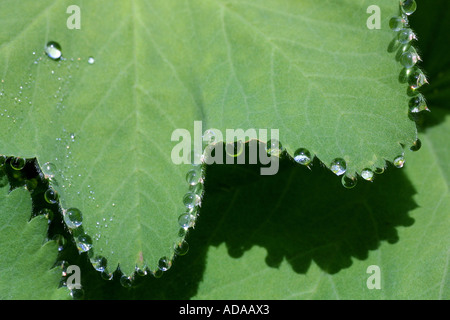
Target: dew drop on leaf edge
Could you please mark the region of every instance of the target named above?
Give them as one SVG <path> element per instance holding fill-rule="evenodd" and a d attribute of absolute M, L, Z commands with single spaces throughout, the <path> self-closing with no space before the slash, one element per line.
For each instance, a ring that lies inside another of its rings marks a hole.
<path fill-rule="evenodd" d="M 302 165 L 308 166 L 311 162 L 312 161 L 310 152 L 307 149 L 301 148 L 294 152 L 294 161 Z"/>
<path fill-rule="evenodd" d="M 335 174 L 339 176 L 344 174 L 346 171 L 346 163 L 344 159 L 340 158 L 336 158 L 331 164 L 330 166 L 330 170 Z"/>
<path fill-rule="evenodd" d="M 59 197 L 57 191 L 54 191 L 56 190 L 49 188 L 51 189 L 47 189 L 44 194 L 44 199 L 47 203 L 52 204 L 58 203 L 57 202 Z"/>
<path fill-rule="evenodd" d="M 405 161 L 404 156 L 399 156 L 394 159 L 393 163 L 396 168 L 402 168 L 404 165 Z"/>
<path fill-rule="evenodd" d="M 159 260 L 158 265 L 159 270 L 164 271 L 165 271 L 169 270 L 172 264 L 172 263 L 167 257 L 163 257 Z"/>
<path fill-rule="evenodd" d="M 347 175 L 343 175 L 341 181 L 343 186 L 348 189 L 351 189 L 355 187 L 357 183 L 357 179 L 356 177 L 352 177 Z"/>
<path fill-rule="evenodd" d="M 64 221 L 69 228 L 73 229 L 77 228 L 82 225 L 82 214 L 80 210 L 76 208 L 70 208 L 66 210 L 65 210 L 63 214 L 64 218 Z"/>
<path fill-rule="evenodd" d="M 401 4 L 401 8 L 404 14 L 409 15 L 413 14 L 416 10 L 417 8 L 417 4 L 415 0 L 402 0 Z"/>
<path fill-rule="evenodd" d="M 10 160 L 10 164 L 11 168 L 18 171 L 23 169 L 25 167 L 26 161 L 24 158 L 19 157 L 15 157 Z"/>
<path fill-rule="evenodd" d="M 361 176 L 364 180 L 369 181 L 373 181 L 374 179 L 374 172 L 370 169 L 365 169 L 361 172 Z"/>
<path fill-rule="evenodd" d="M 417 139 L 410 148 L 410 150 L 416 152 L 414 151 L 419 151 L 421 149 L 422 143 L 420 139 Z"/>

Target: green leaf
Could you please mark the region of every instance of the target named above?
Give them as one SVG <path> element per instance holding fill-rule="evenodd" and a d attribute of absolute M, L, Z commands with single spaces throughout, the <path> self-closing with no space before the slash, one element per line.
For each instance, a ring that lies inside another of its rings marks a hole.
<path fill-rule="evenodd" d="M 91 276 L 88 281 L 91 286 L 88 298 L 95 299 L 325 299 L 450 299 L 448 274 L 450 240 L 447 235 L 450 227 L 449 212 L 450 201 L 449 184 L 450 173 L 447 159 L 450 155 L 446 140 L 450 132 L 450 117 L 447 111 L 434 110 L 433 115 L 446 121 L 420 134 L 424 146 L 419 152 L 408 154 L 404 170 L 389 167 L 386 173 L 377 177 L 375 182 L 362 182 L 351 190 L 342 189 L 329 171 L 320 168 L 311 171 L 284 161 L 279 175 L 271 177 L 258 175 L 256 166 L 210 166 L 208 173 L 212 181 L 222 181 L 205 185 L 209 190 L 204 199 L 203 213 L 188 240 L 191 249 L 186 256 L 177 258 L 172 268 L 160 280 L 150 276 L 143 278 L 137 277 L 135 287 L 123 289 L 117 281 L 104 281 Z M 381 289 L 368 289 L 367 282 L 371 274 L 369 266 L 379 266 Z"/>
<path fill-rule="evenodd" d="M 202 241 L 210 245 L 204 258 L 207 262 L 195 299 L 445 299 L 450 298 L 448 266 L 450 257 L 448 231 L 450 227 L 449 212 L 450 201 L 449 184 L 450 173 L 448 157 L 450 156 L 447 138 L 450 133 L 450 118 L 448 114 L 435 109 L 435 117 L 446 120 L 441 126 L 431 128 L 421 135 L 423 146 L 420 151 L 408 156 L 404 172 L 391 169 L 372 184 L 359 185 L 349 193 L 342 191 L 324 176 L 319 184 L 317 173 L 300 172 L 293 168 L 285 173 L 286 182 L 281 191 L 267 186 L 273 183 L 258 180 L 251 185 L 212 195 L 221 199 L 222 214 L 205 222 Z M 369 276 L 366 269 L 372 265 L 379 265 L 381 273 L 381 290 L 369 290 L 366 283 Z M 217 204 L 217 199 L 211 199 L 211 203 Z M 283 184 L 273 182 L 277 187 Z M 211 208 L 207 214 L 213 214 Z"/>
<path fill-rule="evenodd" d="M 0 189 L 0 262 L 0 300 L 18 299 L 22 300 L 59 299 L 69 299 L 69 291 L 64 288 L 58 289 L 58 285 L 61 279 L 61 269 L 53 267 L 57 259 L 58 247 L 56 241 L 49 241 L 45 239 L 48 221 L 44 216 L 38 216 L 30 220 L 31 210 L 31 198 L 29 192 L 24 189 L 16 189 L 8 194 L 8 189 L 4 187 Z"/>
<path fill-rule="evenodd" d="M 105 256 L 111 269 L 118 265 L 125 274 L 130 274 L 136 266 L 157 269 L 158 260 L 164 256 L 173 257 L 173 244 L 180 241 L 178 216 L 185 211 L 182 200 L 188 189 L 185 178 L 190 165 L 174 165 L 170 156 L 174 144 L 170 139 L 174 129 L 185 128 L 193 134 L 193 121 L 202 120 L 203 129 L 216 128 L 225 133 L 227 129 L 279 129 L 280 140 L 291 156 L 298 147 L 306 148 L 327 166 L 336 158 L 345 158 L 348 174 L 360 173 L 364 168 L 386 167 L 385 161 L 391 161 L 416 139 L 416 126 L 408 117 L 408 97 L 405 85 L 397 81 L 402 66 L 387 49 L 395 35 L 389 28 L 389 19 L 398 13 L 398 1 L 378 0 L 382 15 L 382 29 L 370 31 L 366 25 L 370 0 L 332 2 L 273 0 L 254 2 L 230 1 L 113 1 L 79 2 L 82 17 L 81 29 L 68 29 L 66 9 L 75 1 L 28 1 L 1 1 L 0 10 L 5 18 L 1 20 L 0 50 L 2 106 L 0 152 L 9 156 L 36 157 L 41 166 L 50 161 L 57 169 L 53 180 L 64 209 L 76 207 L 84 214 L 81 233 L 85 232 L 93 238 L 93 255 Z M 63 58 L 52 62 L 42 51 L 47 41 L 56 41 L 61 45 Z M 91 55 L 95 60 L 94 65 L 87 62 Z"/>

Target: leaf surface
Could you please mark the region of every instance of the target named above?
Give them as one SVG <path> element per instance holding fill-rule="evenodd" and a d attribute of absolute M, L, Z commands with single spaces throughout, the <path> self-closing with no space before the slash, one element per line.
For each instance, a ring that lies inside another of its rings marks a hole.
<path fill-rule="evenodd" d="M 382 16 L 381 30 L 369 30 L 366 25 L 370 0 L 332 2 L 272 0 L 254 2 L 230 1 L 87 1 L 5 1 L 1 3 L 0 61 L 2 82 L 0 152 L 9 156 L 36 157 L 42 168 L 48 161 L 56 166 L 54 181 L 63 209 L 78 208 L 83 214 L 82 230 L 92 237 L 94 255 L 105 256 L 112 271 L 118 264 L 125 275 L 146 266 L 155 271 L 161 257 L 173 257 L 173 244 L 181 240 L 177 218 L 186 210 L 181 199 L 189 191 L 185 177 L 190 164 L 175 165 L 170 155 L 176 143 L 170 140 L 174 129 L 187 129 L 194 138 L 193 125 L 195 120 L 202 121 L 203 129 L 215 128 L 225 133 L 227 129 L 279 129 L 279 139 L 291 156 L 299 148 L 306 148 L 328 167 L 335 158 L 345 158 L 348 174 L 359 173 L 365 168 L 383 167 L 403 152 L 402 145 L 411 145 L 416 138 L 416 126 L 408 117 L 408 97 L 405 85 L 398 81 L 401 66 L 387 47 L 395 35 L 389 28 L 389 19 L 398 13 L 398 1 L 379 0 Z M 81 29 L 68 29 L 66 9 L 73 4 L 79 5 L 81 12 Z M 62 46 L 62 59 L 54 62 L 45 55 L 43 48 L 48 41 L 56 41 Z M 89 57 L 94 57 L 95 63 L 88 63 Z M 225 141 L 234 141 L 234 137 L 225 137 Z"/>

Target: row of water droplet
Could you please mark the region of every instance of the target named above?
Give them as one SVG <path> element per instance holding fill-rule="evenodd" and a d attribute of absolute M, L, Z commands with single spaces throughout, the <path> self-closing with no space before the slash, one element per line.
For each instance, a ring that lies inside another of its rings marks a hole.
<path fill-rule="evenodd" d="M 416 65 L 421 59 L 415 48 L 412 44 L 417 38 L 413 31 L 409 27 L 408 16 L 415 12 L 417 5 L 415 0 L 402 0 L 400 3 L 400 14 L 390 20 L 390 28 L 397 33 L 389 48 L 391 52 L 397 50 L 397 60 L 401 63 L 404 68 L 400 75 L 399 80 L 404 83 L 408 83 L 408 94 L 412 97 L 409 103 L 409 110 L 410 114 L 418 113 L 422 111 L 429 111 L 426 104 L 424 96 L 417 91 L 421 86 L 428 83 L 425 74 Z M 343 186 L 350 189 L 356 186 L 359 177 L 347 173 L 347 162 L 342 158 L 336 158 L 331 163 L 329 167 L 332 172 L 337 175 L 342 177 L 341 181 Z M 293 158 L 296 163 L 310 167 L 313 159 L 310 152 L 304 148 L 295 150 Z M 360 174 L 362 179 L 372 182 L 375 178 L 375 174 L 380 174 L 384 172 L 384 168 L 366 168 Z M 395 157 L 393 161 L 393 165 L 398 168 L 403 168 L 405 161 L 404 154 Z M 418 151 L 421 147 L 421 142 L 418 138 L 409 149 L 412 151 Z M 268 143 L 269 150 L 275 148 L 279 152 L 282 148 L 280 143 L 276 141 L 277 146 L 271 145 L 273 142 Z"/>
<path fill-rule="evenodd" d="M 389 51 L 393 52 L 397 49 L 396 58 L 404 68 L 402 70 L 399 76 L 399 81 L 408 84 L 408 93 L 411 97 L 409 104 L 409 112 L 413 119 L 414 115 L 423 111 L 429 111 L 424 96 L 418 90 L 419 88 L 428 83 L 426 76 L 422 70 L 417 65 L 421 59 L 416 49 L 413 44 L 418 38 L 409 25 L 409 19 L 408 17 L 416 11 L 417 7 L 415 0 L 403 0 L 400 4 L 399 15 L 390 19 L 390 28 L 395 32 L 395 36 L 390 46 Z"/>

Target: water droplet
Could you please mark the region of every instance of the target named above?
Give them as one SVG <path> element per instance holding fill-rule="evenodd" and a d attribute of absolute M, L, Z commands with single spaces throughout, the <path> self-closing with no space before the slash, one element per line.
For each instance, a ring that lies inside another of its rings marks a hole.
<path fill-rule="evenodd" d="M 398 31 L 399 31 L 407 26 L 408 23 L 406 19 L 405 18 L 407 17 L 394 17 L 390 19 L 389 25 L 392 30 L 397 32 Z"/>
<path fill-rule="evenodd" d="M 216 133 L 211 129 L 209 129 L 205 131 L 203 137 L 203 142 L 207 145 L 208 145 L 212 144 L 216 142 Z"/>
<path fill-rule="evenodd" d="M 312 161 L 310 152 L 307 149 L 301 148 L 297 150 L 296 150 L 294 154 L 294 161 L 295 161 L 300 164 L 307 166 L 308 166 L 311 162 Z"/>
<path fill-rule="evenodd" d="M 192 193 L 188 193 L 184 196 L 183 201 L 184 205 L 189 209 L 192 209 L 200 204 L 201 200 L 199 196 L 196 194 Z"/>
<path fill-rule="evenodd" d="M 429 111 L 429 110 L 426 103 L 425 98 L 422 94 L 418 94 L 418 95 L 410 99 L 409 104 L 409 111 L 412 113 L 418 113 L 422 111 Z"/>
<path fill-rule="evenodd" d="M 401 30 L 400 29 L 398 36 L 398 40 L 400 43 L 405 45 L 410 43 L 413 40 L 417 40 L 417 36 L 414 33 L 410 28 L 405 28 Z"/>
<path fill-rule="evenodd" d="M 106 269 L 105 271 L 101 272 L 101 275 L 102 279 L 109 281 L 113 279 L 113 273 L 109 273 Z"/>
<path fill-rule="evenodd" d="M 372 170 L 368 169 L 364 169 L 361 173 L 361 176 L 364 180 L 369 181 L 373 181 L 374 179 L 374 172 Z"/>
<path fill-rule="evenodd" d="M 61 47 L 57 42 L 51 41 L 46 44 L 45 49 L 46 54 L 52 59 L 55 60 L 59 60 L 62 55 Z"/>
<path fill-rule="evenodd" d="M 90 236 L 86 234 L 83 234 L 77 237 L 77 247 L 80 252 L 85 252 L 89 251 L 92 247 L 92 240 Z"/>
<path fill-rule="evenodd" d="M 64 217 L 64 221 L 69 228 L 73 229 L 77 228 L 82 225 L 82 214 L 80 210 L 76 208 L 72 208 L 65 210 L 63 214 Z"/>
<path fill-rule="evenodd" d="M 125 276 L 127 275 L 122 275 L 120 279 L 120 284 L 124 287 L 128 288 L 132 286 L 132 281 L 131 277 Z"/>
<path fill-rule="evenodd" d="M 163 274 L 163 271 L 159 269 L 156 270 L 151 272 L 151 274 L 152 274 L 154 278 L 161 278 Z"/>
<path fill-rule="evenodd" d="M 188 213 L 186 213 L 181 215 L 180 215 L 178 219 L 178 222 L 181 228 L 182 227 L 183 229 L 187 229 L 193 226 L 193 220 L 194 220 L 192 215 Z"/>
<path fill-rule="evenodd" d="M 172 264 L 172 263 L 167 257 L 163 257 L 159 260 L 158 265 L 158 267 L 161 271 L 165 271 L 169 270 Z"/>
<path fill-rule="evenodd" d="M 59 197 L 57 192 L 53 189 L 49 188 L 51 189 L 46 190 L 44 194 L 44 198 L 46 202 L 50 204 L 54 204 L 57 203 Z"/>
<path fill-rule="evenodd" d="M 95 63 L 95 60 L 92 56 L 88 58 L 88 63 L 92 65 L 93 64 Z"/>
<path fill-rule="evenodd" d="M 146 276 L 147 274 L 148 273 L 146 268 L 144 267 L 145 268 L 140 268 L 136 266 L 135 269 L 135 274 L 137 274 L 139 276 Z"/>
<path fill-rule="evenodd" d="M 404 165 L 405 161 L 404 156 L 399 156 L 395 158 L 393 163 L 395 167 L 400 168 L 402 168 Z"/>
<path fill-rule="evenodd" d="M 342 184 L 345 188 L 350 189 L 355 187 L 357 183 L 357 179 L 358 178 L 347 175 L 344 175 L 341 180 Z"/>
<path fill-rule="evenodd" d="M 385 168 L 376 168 L 374 171 L 374 173 L 380 175 L 378 174 L 383 174 L 385 170 Z"/>
<path fill-rule="evenodd" d="M 419 151 L 421 148 L 422 144 L 420 139 L 417 139 L 410 148 L 411 151 Z"/>
<path fill-rule="evenodd" d="M 417 52 L 414 47 L 410 47 L 408 50 L 401 55 L 400 62 L 404 67 L 408 69 L 413 67 L 420 59 L 420 58 Z"/>
<path fill-rule="evenodd" d="M 266 149 L 267 154 L 271 156 L 280 156 L 283 150 L 282 144 L 276 139 L 272 139 L 267 142 Z"/>
<path fill-rule="evenodd" d="M 26 159 L 18 157 L 14 157 L 16 158 L 12 158 L 10 162 L 10 166 L 15 170 L 22 170 L 24 167 L 26 163 Z"/>
<path fill-rule="evenodd" d="M 185 241 L 183 239 L 183 241 L 175 245 L 174 250 L 177 255 L 182 256 L 186 254 L 189 250 L 189 244 Z"/>
<path fill-rule="evenodd" d="M 341 158 L 337 158 L 331 163 L 330 168 L 333 173 L 339 176 L 344 174 L 346 171 L 346 161 Z"/>
<path fill-rule="evenodd" d="M 58 251 L 62 251 L 66 246 L 67 244 L 67 240 L 64 236 L 60 234 L 56 234 L 53 238 L 52 240 L 56 241 L 56 242 L 58 246 Z"/>
<path fill-rule="evenodd" d="M 241 141 L 235 141 L 234 143 L 230 143 L 226 144 L 225 149 L 227 155 L 231 157 L 237 157 L 242 154 L 243 151 L 245 147 L 243 142 Z"/>
<path fill-rule="evenodd" d="M 48 162 L 46 162 L 41 169 L 44 174 L 47 178 L 53 178 L 55 175 L 56 170 L 56 166 L 52 163 Z"/>
<path fill-rule="evenodd" d="M 192 169 L 186 175 L 186 180 L 189 185 L 193 186 L 197 184 L 202 181 L 201 171 L 200 170 Z"/>
<path fill-rule="evenodd" d="M 413 14 L 416 10 L 417 9 L 417 5 L 415 0 L 403 0 L 401 3 L 401 8 L 404 14 L 409 15 Z"/>
<path fill-rule="evenodd" d="M 72 288 L 70 292 L 71 297 L 75 300 L 80 300 L 84 298 L 85 293 L 83 289 L 81 288 Z"/>
<path fill-rule="evenodd" d="M 92 264 L 95 269 L 100 272 L 104 272 L 106 270 L 107 264 L 107 260 L 105 257 L 101 256 L 98 256 L 91 260 L 91 262 Z"/>
<path fill-rule="evenodd" d="M 418 68 L 414 68 L 410 75 L 409 74 L 408 82 L 410 86 L 414 89 L 417 89 L 426 84 L 428 84 L 428 81 L 424 73 Z"/>
<path fill-rule="evenodd" d="M 54 215 L 53 211 L 47 208 L 46 208 L 39 210 L 39 215 L 44 215 L 50 222 L 53 219 Z"/>

